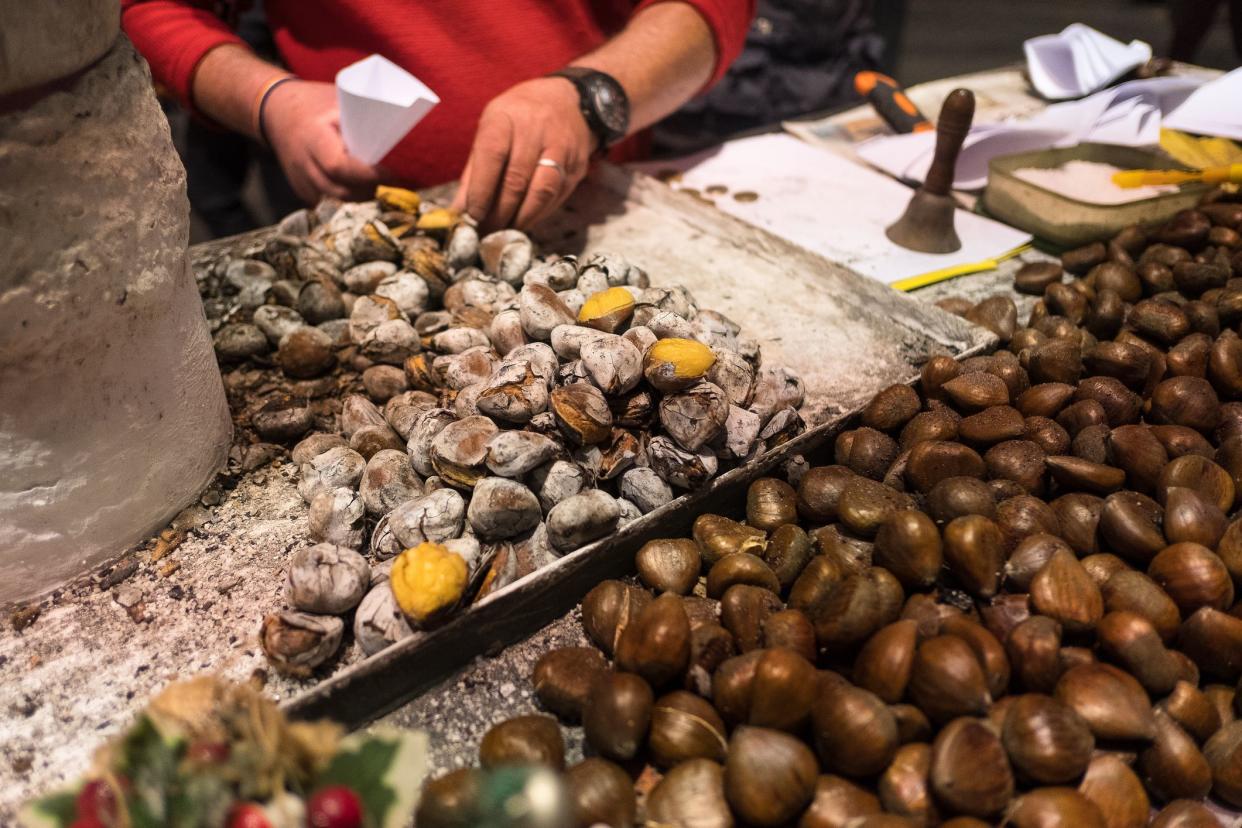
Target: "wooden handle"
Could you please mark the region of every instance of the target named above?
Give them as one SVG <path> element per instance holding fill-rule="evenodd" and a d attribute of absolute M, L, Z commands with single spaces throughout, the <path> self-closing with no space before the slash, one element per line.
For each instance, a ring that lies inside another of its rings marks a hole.
<path fill-rule="evenodd" d="M 969 90 L 959 88 L 950 93 L 942 106 L 937 125 L 937 134 L 934 156 L 923 185 L 925 190 L 934 195 L 948 195 L 952 187 L 957 160 L 964 140 L 972 123 L 975 106 L 974 94 Z"/>

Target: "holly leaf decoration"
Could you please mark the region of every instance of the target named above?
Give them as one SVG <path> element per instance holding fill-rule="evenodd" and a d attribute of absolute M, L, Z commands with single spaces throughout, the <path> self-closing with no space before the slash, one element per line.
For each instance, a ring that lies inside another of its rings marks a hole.
<path fill-rule="evenodd" d="M 77 788 L 60 791 L 34 801 L 25 806 L 18 814 L 18 823 L 25 828 L 68 828 L 76 818 L 76 808 Z"/>
<path fill-rule="evenodd" d="M 408 823 L 416 805 L 427 768 L 428 737 L 422 731 L 408 731 L 391 728 L 376 728 L 369 732 L 352 734 L 343 739 L 339 750 L 317 781 L 317 788 L 341 784 L 352 789 L 362 802 L 366 828 L 401 828 Z"/>

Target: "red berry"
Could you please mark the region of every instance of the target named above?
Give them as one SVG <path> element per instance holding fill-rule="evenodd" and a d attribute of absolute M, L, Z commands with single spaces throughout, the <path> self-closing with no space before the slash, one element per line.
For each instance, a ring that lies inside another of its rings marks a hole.
<path fill-rule="evenodd" d="M 119 811 L 116 792 L 112 785 L 102 779 L 96 779 L 86 783 L 78 794 L 76 801 L 76 812 L 79 817 L 92 818 L 98 821 L 114 821 L 118 815 Z M 117 781 L 123 792 L 128 787 L 125 779 L 121 777 Z"/>
<path fill-rule="evenodd" d="M 254 803 L 237 803 L 230 811 L 227 823 L 227 828 L 273 828 L 262 806 Z"/>
<path fill-rule="evenodd" d="M 363 824 L 363 811 L 360 799 L 350 788 L 341 785 L 325 787 L 316 793 L 308 800 L 307 813 L 307 825 L 311 828 L 360 828 Z"/>
<path fill-rule="evenodd" d="M 70 824 L 69 828 L 107 828 L 107 826 L 94 816 L 79 816 Z"/>

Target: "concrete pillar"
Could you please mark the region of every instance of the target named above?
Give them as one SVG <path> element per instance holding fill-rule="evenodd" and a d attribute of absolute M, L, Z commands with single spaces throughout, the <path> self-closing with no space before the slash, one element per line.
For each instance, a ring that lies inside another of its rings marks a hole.
<path fill-rule="evenodd" d="M 168 126 L 153 93 L 148 67 L 117 28 L 117 0 L 66 0 L 54 3 L 0 2 L 0 148 L 0 605 L 39 595 L 104 562 L 159 528 L 198 496 L 224 462 L 231 434 L 231 422 L 196 286 L 187 262 L 188 216 L 184 171 L 172 145 Z"/>

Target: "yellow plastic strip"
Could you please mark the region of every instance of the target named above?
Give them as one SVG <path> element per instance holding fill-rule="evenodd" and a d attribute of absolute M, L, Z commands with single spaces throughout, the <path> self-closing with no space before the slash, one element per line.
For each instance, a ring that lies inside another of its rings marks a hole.
<path fill-rule="evenodd" d="M 1032 248 L 1032 244 L 1026 243 L 1015 248 L 997 257 L 976 262 L 956 265 L 933 271 L 893 282 L 890 286 L 901 291 L 911 291 L 960 276 L 996 269 L 1004 261 L 1022 254 Z"/>

